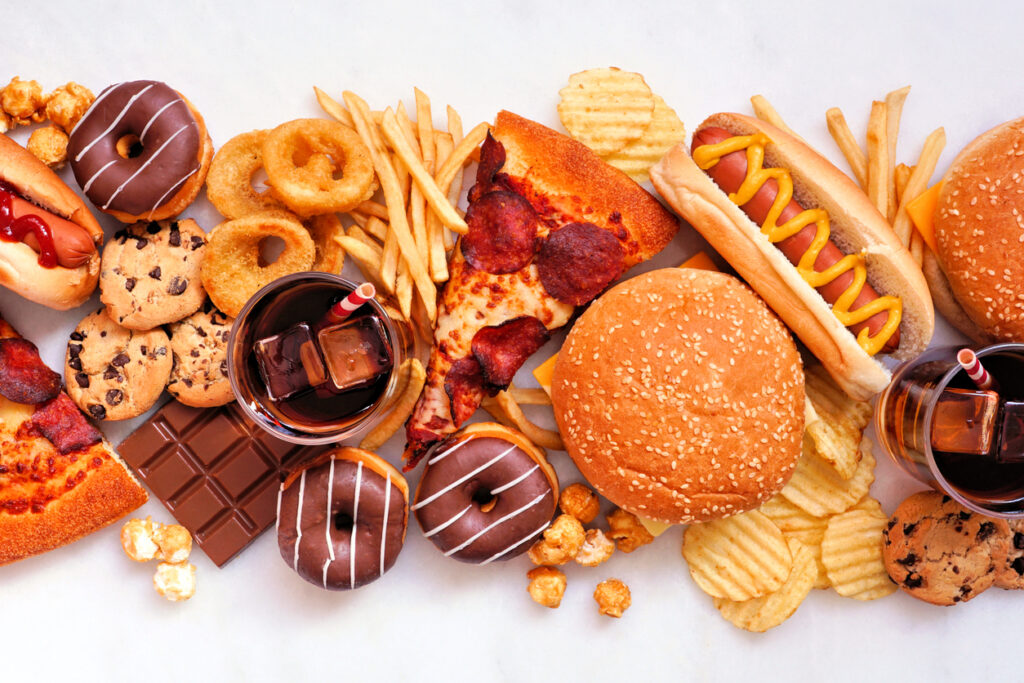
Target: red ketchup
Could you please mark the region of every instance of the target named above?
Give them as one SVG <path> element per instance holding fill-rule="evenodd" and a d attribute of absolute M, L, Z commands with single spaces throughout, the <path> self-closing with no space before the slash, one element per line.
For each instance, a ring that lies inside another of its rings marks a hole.
<path fill-rule="evenodd" d="M 28 233 L 34 234 L 39 246 L 38 264 L 45 268 L 53 268 L 57 266 L 57 257 L 52 232 L 49 225 L 38 215 L 27 215 L 15 218 L 12 199 L 18 194 L 15 188 L 6 182 L 0 181 L 0 240 L 11 242 L 22 242 Z"/>

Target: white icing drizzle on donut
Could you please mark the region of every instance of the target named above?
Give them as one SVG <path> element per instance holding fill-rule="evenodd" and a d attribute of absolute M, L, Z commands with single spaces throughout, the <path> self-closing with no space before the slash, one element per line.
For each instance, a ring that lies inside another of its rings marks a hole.
<path fill-rule="evenodd" d="M 140 142 L 145 145 L 146 141 L 146 134 L 152 124 L 165 110 L 177 103 L 180 102 L 184 105 L 184 101 L 180 99 L 175 99 L 161 107 L 150 119 L 144 127 L 139 137 Z"/>
<path fill-rule="evenodd" d="M 537 530 L 530 533 L 498 553 L 492 556 L 480 564 L 482 566 L 490 563 L 500 558 L 515 548 L 542 532 L 550 525 L 550 521 L 543 523 Z"/>
<path fill-rule="evenodd" d="M 299 548 L 302 535 L 302 528 L 301 523 L 303 499 L 306 474 L 306 470 L 303 470 L 300 477 L 300 483 L 299 494 L 297 498 L 296 521 L 296 530 L 297 534 L 294 547 L 293 570 L 298 572 Z"/>
<path fill-rule="evenodd" d="M 73 160 L 77 163 L 89 152 L 91 148 L 112 131 L 140 97 L 153 87 L 152 83 L 131 97 L 115 118 L 105 130 L 88 143 Z M 107 94 L 123 86 L 123 83 L 111 89 Z M 95 107 L 99 100 L 97 100 L 90 109 L 90 113 L 95 110 Z M 84 120 L 79 122 L 79 126 Z M 104 93 L 103 97 L 107 96 Z"/>
<path fill-rule="evenodd" d="M 473 505 L 472 503 L 455 515 L 443 523 L 424 533 L 424 537 L 429 538 L 443 530 L 455 522 L 472 509 Z"/>
<path fill-rule="evenodd" d="M 117 163 L 118 159 L 112 159 L 98 170 L 85 184 L 82 189 L 83 193 L 87 193 L 96 179 L 113 164 Z"/>
<path fill-rule="evenodd" d="M 190 177 L 200 170 L 200 166 L 198 166 L 185 175 L 173 185 L 160 197 L 147 214 L 147 219 L 151 218 L 153 214 L 164 202 L 168 195 L 175 191 Z"/>
<path fill-rule="evenodd" d="M 325 528 L 325 535 L 329 552 L 329 561 L 335 561 L 335 555 L 330 533 L 333 520 L 331 512 L 334 475 L 335 469 L 335 460 L 332 456 L 330 463 L 327 491 L 326 519 Z"/>
<path fill-rule="evenodd" d="M 538 464 L 531 469 L 527 471 L 515 479 L 499 487 L 494 489 L 490 492 L 492 496 L 496 495 L 519 484 L 531 475 L 531 474 L 539 469 L 540 465 Z"/>
<path fill-rule="evenodd" d="M 97 106 L 107 97 L 121 87 L 125 83 L 118 83 L 120 84 L 111 85 L 99 95 L 76 125 L 83 123 L 97 110 Z"/>
<path fill-rule="evenodd" d="M 383 525 L 381 535 L 381 544 L 380 559 L 379 576 L 383 576 L 385 569 L 386 539 L 388 522 L 391 491 L 391 485 L 390 470 L 386 474 L 386 479 L 385 496 L 383 510 Z"/>
<path fill-rule="evenodd" d="M 549 492 L 544 492 L 535 497 L 531 502 L 508 514 L 494 522 L 472 536 L 461 544 L 444 553 L 446 557 L 455 554 L 473 543 L 480 537 L 487 533 L 496 527 L 513 518 L 540 502 Z"/>
<path fill-rule="evenodd" d="M 471 437 L 457 443 L 453 446 L 437 454 L 428 461 L 426 465 L 431 465 L 439 461 L 451 453 L 473 440 L 473 438 Z"/>
<path fill-rule="evenodd" d="M 412 506 L 411 510 L 417 510 L 432 502 L 449 491 L 485 470 L 503 458 L 509 453 L 516 450 L 517 446 L 513 445 L 483 465 L 474 470 L 435 493 L 424 500 L 419 502 Z"/>
<path fill-rule="evenodd" d="M 280 527 L 280 514 L 284 487 L 283 482 L 279 487 L 277 498 L 276 509 L 275 532 L 279 531 Z"/>
<path fill-rule="evenodd" d="M 327 576 L 329 567 L 333 559 L 327 559 L 324 563 L 322 569 L 322 584 L 324 589 L 327 589 Z"/>
<path fill-rule="evenodd" d="M 349 564 L 350 580 L 350 588 L 355 588 L 355 563 L 357 539 L 357 523 L 362 477 L 363 461 L 357 463 L 355 494 L 353 506 Z"/>
<path fill-rule="evenodd" d="M 197 126 L 194 121 L 181 127 L 162 144 L 152 156 L 151 156 L 128 178 L 113 192 L 101 209 L 106 210 L 123 189 L 129 184 L 152 163 L 173 140 L 180 134 L 191 127 Z"/>

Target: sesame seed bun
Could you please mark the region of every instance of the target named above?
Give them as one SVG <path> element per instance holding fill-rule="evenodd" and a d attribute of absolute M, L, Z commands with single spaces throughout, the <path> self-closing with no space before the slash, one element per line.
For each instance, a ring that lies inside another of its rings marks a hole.
<path fill-rule="evenodd" d="M 961 151 L 947 172 L 934 217 L 936 255 L 954 296 L 966 314 L 985 337 L 1002 341 L 1024 341 L 1024 233 L 1024 117 L 1001 125 L 981 135 Z"/>
<path fill-rule="evenodd" d="M 734 277 L 710 271 L 671 268 L 649 272 L 623 282 L 595 301 L 576 323 L 557 359 L 551 389 L 555 415 L 568 452 L 589 482 L 611 501 L 630 512 L 668 524 L 713 520 L 755 508 L 785 486 L 800 455 L 804 416 L 804 379 L 800 356 L 786 328 L 757 295 Z"/>

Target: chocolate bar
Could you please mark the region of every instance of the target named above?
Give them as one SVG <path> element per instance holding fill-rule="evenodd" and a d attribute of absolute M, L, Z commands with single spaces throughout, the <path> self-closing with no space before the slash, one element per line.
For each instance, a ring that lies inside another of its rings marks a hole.
<path fill-rule="evenodd" d="M 119 445 L 119 453 L 177 520 L 191 532 L 197 544 L 215 564 L 221 567 L 275 522 L 278 490 L 286 472 L 322 451 L 322 447 L 301 446 L 277 439 L 253 423 L 234 402 L 221 408 L 203 409 L 193 408 L 171 400 Z"/>

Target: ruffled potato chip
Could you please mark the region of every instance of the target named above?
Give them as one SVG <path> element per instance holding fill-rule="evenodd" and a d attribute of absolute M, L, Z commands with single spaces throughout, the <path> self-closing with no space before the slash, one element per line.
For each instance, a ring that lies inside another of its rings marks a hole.
<path fill-rule="evenodd" d="M 614 67 L 588 70 L 570 76 L 568 85 L 560 91 L 561 100 L 557 108 L 560 120 L 570 135 L 589 147 L 599 155 L 608 155 L 621 149 L 641 136 L 651 123 L 655 106 L 654 96 L 640 74 L 620 70 Z"/>

